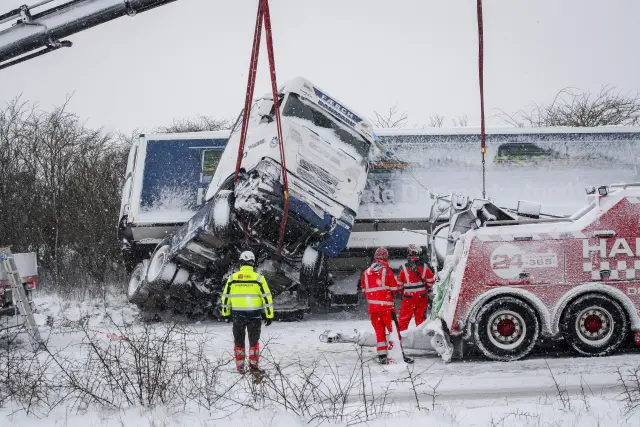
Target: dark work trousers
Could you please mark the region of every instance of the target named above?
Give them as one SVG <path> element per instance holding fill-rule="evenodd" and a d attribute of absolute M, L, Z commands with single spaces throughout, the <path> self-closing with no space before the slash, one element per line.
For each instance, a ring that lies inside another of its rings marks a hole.
<path fill-rule="evenodd" d="M 236 347 L 245 348 L 245 330 L 248 334 L 249 342 L 249 347 L 255 347 L 259 341 L 261 330 L 261 317 L 260 317 L 233 314 L 233 328 L 234 344 Z"/>

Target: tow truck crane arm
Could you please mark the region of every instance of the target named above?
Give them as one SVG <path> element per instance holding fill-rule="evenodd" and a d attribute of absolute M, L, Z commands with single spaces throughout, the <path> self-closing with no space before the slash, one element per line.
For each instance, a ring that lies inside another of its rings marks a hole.
<path fill-rule="evenodd" d="M 131 16 L 175 1 L 177 0 L 75 0 L 32 14 L 32 10 L 52 2 L 52 0 L 44 0 L 30 6 L 24 5 L 0 15 L 0 24 L 16 20 L 14 25 L 0 32 L 0 69 L 9 67 L 44 54 L 49 53 L 62 47 L 72 47 L 71 42 L 63 38 L 126 15 Z"/>

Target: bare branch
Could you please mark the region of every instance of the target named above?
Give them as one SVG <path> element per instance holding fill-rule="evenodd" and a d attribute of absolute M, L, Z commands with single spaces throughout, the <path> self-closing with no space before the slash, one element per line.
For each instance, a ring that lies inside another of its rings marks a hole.
<path fill-rule="evenodd" d="M 525 125 L 533 127 L 565 126 L 574 127 L 623 126 L 637 126 L 640 122 L 640 94 L 627 93 L 608 85 L 602 87 L 596 96 L 589 92 L 570 87 L 564 88 L 557 92 L 551 104 L 533 104 L 528 111 L 521 110 L 513 114 L 508 114 L 503 111 L 498 116 L 507 123 L 519 127 Z"/>
<path fill-rule="evenodd" d="M 440 115 L 436 113 L 437 114 L 432 115 L 429 120 L 429 126 L 432 127 L 442 128 L 444 121 L 444 116 Z"/>
<path fill-rule="evenodd" d="M 388 112 L 383 113 L 381 114 L 374 110 L 375 118 L 371 120 L 375 127 L 382 128 L 400 128 L 405 126 L 408 119 L 408 114 L 405 112 L 398 112 L 397 104 L 389 108 Z"/>

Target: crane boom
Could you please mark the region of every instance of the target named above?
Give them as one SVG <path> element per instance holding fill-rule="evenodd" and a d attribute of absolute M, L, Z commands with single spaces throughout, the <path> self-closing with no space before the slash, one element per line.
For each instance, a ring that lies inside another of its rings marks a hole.
<path fill-rule="evenodd" d="M 177 0 L 73 0 L 32 15 L 31 9 L 50 2 L 42 1 L 35 5 L 29 6 L 24 5 L 0 16 L 0 24 L 17 18 L 15 25 L 0 31 L 0 69 L 8 67 L 58 49 L 62 47 L 69 47 L 73 44 L 63 38 L 126 15 L 132 16 Z"/>

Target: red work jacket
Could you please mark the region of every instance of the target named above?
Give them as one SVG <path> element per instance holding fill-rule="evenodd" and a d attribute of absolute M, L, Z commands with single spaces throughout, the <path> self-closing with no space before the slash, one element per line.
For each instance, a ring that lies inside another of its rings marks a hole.
<path fill-rule="evenodd" d="M 362 275 L 361 282 L 362 290 L 368 302 L 369 312 L 374 312 L 390 310 L 394 309 L 393 295 L 399 293 L 401 289 L 396 280 L 393 272 L 386 261 L 377 261 L 370 266 Z"/>
<path fill-rule="evenodd" d="M 404 263 L 398 276 L 398 283 L 402 286 L 404 295 L 418 296 L 426 294 L 431 287 L 435 282 L 434 276 L 432 272 L 426 264 L 416 266 L 417 272 L 411 269 Z"/>

